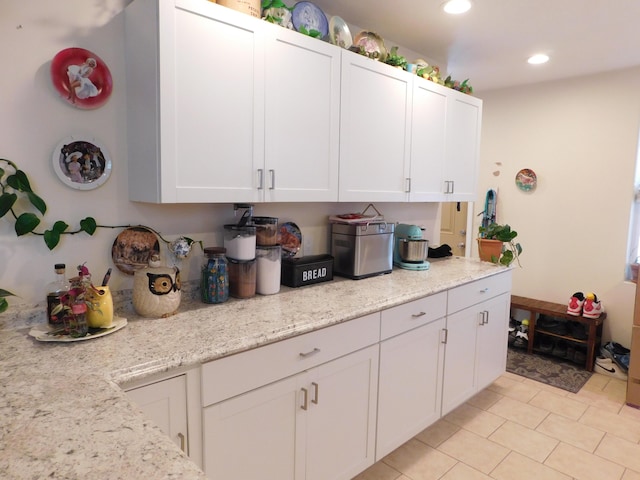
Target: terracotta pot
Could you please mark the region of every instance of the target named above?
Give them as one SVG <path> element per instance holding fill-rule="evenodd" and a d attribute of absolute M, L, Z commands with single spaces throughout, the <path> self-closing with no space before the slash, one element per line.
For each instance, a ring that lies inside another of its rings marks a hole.
<path fill-rule="evenodd" d="M 494 240 L 478 238 L 477 240 L 478 242 L 479 255 L 481 260 L 496 263 L 498 262 L 502 251 L 503 242 L 498 240 Z"/>

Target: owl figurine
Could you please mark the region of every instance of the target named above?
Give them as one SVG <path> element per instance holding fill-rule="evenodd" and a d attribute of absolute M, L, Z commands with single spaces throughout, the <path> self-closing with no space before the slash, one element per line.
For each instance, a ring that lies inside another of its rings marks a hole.
<path fill-rule="evenodd" d="M 181 292 L 180 273 L 177 267 L 170 268 L 161 266 L 158 256 L 154 255 L 149 261 L 149 267 L 135 272 L 134 276 L 133 297 L 133 305 L 136 312 L 141 316 L 151 318 L 167 317 L 173 315 L 177 312 L 181 299 Z"/>

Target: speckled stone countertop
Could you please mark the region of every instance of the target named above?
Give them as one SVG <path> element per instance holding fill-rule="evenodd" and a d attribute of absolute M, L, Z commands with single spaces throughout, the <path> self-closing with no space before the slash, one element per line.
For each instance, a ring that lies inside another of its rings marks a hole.
<path fill-rule="evenodd" d="M 218 305 L 205 305 L 198 301 L 184 298 L 177 315 L 162 319 L 142 319 L 129 310 L 117 312 L 130 320 L 125 328 L 110 335 L 86 341 L 70 343 L 40 343 L 27 335 L 29 329 L 15 320 L 23 314 L 10 310 L 0 317 L 0 478 L 5 479 L 187 479 L 205 479 L 205 475 L 156 427 L 150 424 L 129 400 L 119 385 L 180 367 L 195 366 L 211 360 L 362 316 L 504 271 L 503 267 L 470 259 L 451 257 L 432 261 L 430 271 L 418 272 L 395 269 L 392 274 L 356 281 L 337 278 L 333 281 L 297 289 L 283 288 L 279 294 L 231 301 Z"/>

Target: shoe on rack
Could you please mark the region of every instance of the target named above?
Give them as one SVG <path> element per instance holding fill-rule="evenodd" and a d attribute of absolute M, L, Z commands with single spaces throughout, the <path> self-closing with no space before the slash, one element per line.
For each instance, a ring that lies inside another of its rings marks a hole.
<path fill-rule="evenodd" d="M 528 345 L 528 333 L 517 330 L 515 334 L 515 339 L 513 343 L 513 346 L 519 348 L 526 348 Z"/>
<path fill-rule="evenodd" d="M 587 359 L 586 351 L 583 349 L 579 348 L 575 348 L 575 351 L 571 359 L 574 362 L 580 364 L 585 364 Z"/>
<path fill-rule="evenodd" d="M 599 318 L 604 311 L 602 304 L 594 293 L 588 293 L 585 298 L 583 306 L 582 316 L 586 318 Z"/>
<path fill-rule="evenodd" d="M 611 358 L 605 357 L 597 357 L 595 361 L 594 368 L 594 372 L 609 376 L 620 379 L 626 381 L 627 379 L 627 374 L 623 372 L 617 364 L 613 362 Z"/>
<path fill-rule="evenodd" d="M 552 351 L 552 354 L 557 357 L 562 358 L 566 358 L 567 356 L 568 343 L 566 341 L 562 340 L 558 340 L 555 345 Z"/>
<path fill-rule="evenodd" d="M 588 337 L 585 325 L 581 323 L 576 321 L 577 322 L 570 322 L 570 333 L 573 338 L 581 340 L 586 340 Z"/>
<path fill-rule="evenodd" d="M 585 299 L 585 295 L 581 292 L 577 292 L 573 294 L 568 303 L 567 310 L 567 314 L 575 316 L 579 316 L 582 314 L 583 306 Z"/>
<path fill-rule="evenodd" d="M 567 326 L 567 322 L 563 320 L 553 318 L 541 315 L 536 322 L 536 327 L 547 332 L 556 334 L 561 335 L 566 335 L 568 332 Z"/>
<path fill-rule="evenodd" d="M 554 348 L 554 343 L 552 339 L 546 336 L 542 336 L 542 337 L 539 344 L 539 350 L 543 353 L 551 354 Z"/>

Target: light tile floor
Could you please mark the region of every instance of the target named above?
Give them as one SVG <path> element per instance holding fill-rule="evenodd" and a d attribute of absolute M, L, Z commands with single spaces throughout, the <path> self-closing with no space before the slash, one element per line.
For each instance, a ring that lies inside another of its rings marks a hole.
<path fill-rule="evenodd" d="M 358 476 L 354 480 L 581 480 L 640 480 L 640 411 L 625 405 L 626 382 L 595 373 L 581 390 L 575 394 L 506 372 L 487 388 L 403 445 Z"/>

